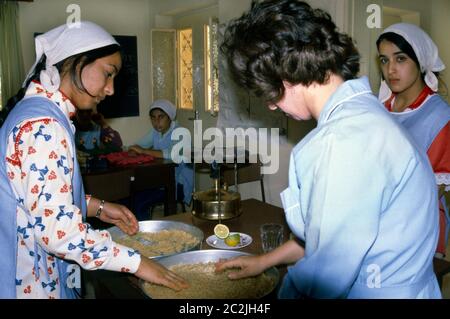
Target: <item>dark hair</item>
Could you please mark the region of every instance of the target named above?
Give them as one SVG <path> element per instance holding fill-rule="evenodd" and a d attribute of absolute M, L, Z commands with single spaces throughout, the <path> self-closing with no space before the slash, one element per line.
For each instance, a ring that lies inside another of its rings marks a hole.
<path fill-rule="evenodd" d="M 221 51 L 226 55 L 231 72 L 237 82 L 245 88 L 253 91 L 258 96 L 262 96 L 268 103 L 276 103 L 284 96 L 284 88 L 283 81 L 295 84 L 309 85 L 314 82 L 322 84 L 328 80 L 330 72 L 339 75 L 345 80 L 354 79 L 359 71 L 359 54 L 350 37 L 344 33 L 339 33 L 329 14 L 319 9 L 313 9 L 305 2 L 293 0 L 285 0 L 277 1 L 271 0 L 258 3 L 252 2 L 251 10 L 240 17 L 231 21 L 225 33 Z"/>
<path fill-rule="evenodd" d="M 376 43 L 378 51 L 380 46 L 380 45 L 383 40 L 385 40 L 391 42 L 396 45 L 399 49 L 411 58 L 416 64 L 420 72 L 421 69 L 420 64 L 416 55 L 412 47 L 402 36 L 392 32 L 386 32 L 388 33 L 381 34 Z"/>
<path fill-rule="evenodd" d="M 151 116 L 151 113 L 155 110 L 160 110 L 162 112 L 170 119 L 169 115 L 165 112 L 167 111 L 162 110 L 164 109 L 157 107 L 156 108 L 152 108 L 149 112 L 149 116 Z"/>
<path fill-rule="evenodd" d="M 423 81 L 426 73 L 421 71 L 421 67 L 419 62 L 417 56 L 412 47 L 402 36 L 397 34 L 393 32 L 388 32 L 379 36 L 378 40 L 376 42 L 377 48 L 379 52 L 380 43 L 384 40 L 388 41 L 394 44 L 403 52 L 414 61 L 421 75 Z M 448 94 L 448 89 L 445 83 L 440 76 L 440 72 L 433 72 L 437 78 L 439 83 L 439 87 L 438 91 L 440 95 L 447 96 Z M 381 73 L 381 77 L 384 79 L 382 72 Z"/>
<path fill-rule="evenodd" d="M 70 77 L 76 88 L 92 96 L 86 89 L 83 84 L 81 79 L 81 75 L 83 68 L 98 59 L 108 56 L 117 52 L 121 52 L 121 47 L 116 44 L 106 46 L 81 53 L 69 57 L 59 62 L 55 65 L 61 75 L 62 75 L 69 71 Z M 46 57 L 44 54 L 37 64 L 31 77 L 27 81 L 23 87 L 19 90 L 17 94 L 10 98 L 0 112 L 0 126 L 2 125 L 9 113 L 20 100 L 22 100 L 29 85 L 34 80 L 39 80 L 41 71 L 45 69 L 46 61 Z"/>

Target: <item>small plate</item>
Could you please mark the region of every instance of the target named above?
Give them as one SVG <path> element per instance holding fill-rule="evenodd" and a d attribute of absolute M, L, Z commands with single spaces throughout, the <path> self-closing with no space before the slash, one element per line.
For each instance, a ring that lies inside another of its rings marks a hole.
<path fill-rule="evenodd" d="M 230 232 L 230 235 L 236 234 L 240 234 L 240 243 L 237 245 L 233 247 L 229 246 L 225 243 L 223 239 L 218 238 L 216 235 L 212 235 L 207 238 L 206 241 L 207 244 L 212 247 L 222 249 L 228 249 L 230 250 L 235 249 L 239 249 L 247 246 L 251 244 L 252 242 L 252 237 L 244 233 L 234 232 Z"/>

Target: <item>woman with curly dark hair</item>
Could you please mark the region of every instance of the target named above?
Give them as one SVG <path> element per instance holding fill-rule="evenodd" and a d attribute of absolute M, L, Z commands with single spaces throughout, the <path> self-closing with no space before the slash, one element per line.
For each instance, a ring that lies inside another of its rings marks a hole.
<path fill-rule="evenodd" d="M 441 294 L 433 269 L 432 261 L 438 235 L 437 200 L 433 174 L 425 155 L 416 148 L 404 130 L 386 111 L 371 91 L 367 78 L 357 78 L 359 67 L 359 55 L 350 37 L 339 32 L 328 14 L 297 0 L 255 2 L 249 12 L 229 24 L 222 47 L 237 82 L 265 99 L 270 109 L 279 108 L 296 120 L 317 119 L 317 126 L 293 150 L 290 158 L 289 187 L 281 195 L 288 225 L 296 238 L 268 253 L 258 256 L 237 258 L 217 265 L 218 271 L 233 267 L 241 268 L 228 276 L 233 279 L 255 275 L 274 265 L 291 264 L 279 292 L 279 298 L 298 298 L 304 296 L 316 298 L 440 298 Z"/>

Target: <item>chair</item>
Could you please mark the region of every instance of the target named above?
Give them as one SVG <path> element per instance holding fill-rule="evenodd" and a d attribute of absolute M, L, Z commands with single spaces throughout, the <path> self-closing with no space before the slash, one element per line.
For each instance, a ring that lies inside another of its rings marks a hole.
<path fill-rule="evenodd" d="M 236 172 L 237 170 L 237 181 L 235 181 L 235 169 L 232 167 L 223 165 L 221 170 L 222 178 L 222 182 L 228 184 L 229 186 L 237 184 L 241 184 L 250 182 L 259 181 L 260 183 L 262 201 L 265 203 L 266 201 L 265 196 L 263 176 L 261 172 L 262 163 L 260 162 L 258 157 L 258 163 L 252 163 L 240 165 L 238 162 Z"/>
<path fill-rule="evenodd" d="M 148 165 L 141 165 L 134 167 L 134 178 L 131 184 L 131 189 L 133 196 L 133 207 L 140 210 L 147 205 L 147 199 L 149 199 L 148 206 L 149 210 L 148 214 L 151 220 L 150 207 L 164 202 L 164 215 L 166 216 L 172 213 L 176 213 L 176 205 L 175 196 L 176 198 L 175 170 L 176 164 L 170 161 L 160 160 L 165 161 L 156 166 L 158 159 L 152 164 Z M 157 198 L 161 196 L 161 200 Z M 138 211 L 138 215 L 142 214 Z"/>
<path fill-rule="evenodd" d="M 154 193 L 153 201 L 150 206 L 150 216 L 153 216 L 153 212 L 156 206 L 158 206 L 165 203 L 164 202 L 165 190 L 156 189 L 155 188 Z M 177 184 L 176 191 L 177 195 L 176 204 L 180 204 L 182 212 L 185 213 L 186 211 L 186 207 L 184 201 L 183 189 L 181 184 Z"/>
<path fill-rule="evenodd" d="M 86 194 L 91 194 L 97 198 L 108 201 L 115 202 L 130 197 L 131 193 L 131 177 L 134 175 L 132 170 L 124 169 L 126 170 L 108 171 L 104 173 L 87 174 L 83 175 L 83 183 Z M 105 185 L 109 185 L 106 188 Z"/>

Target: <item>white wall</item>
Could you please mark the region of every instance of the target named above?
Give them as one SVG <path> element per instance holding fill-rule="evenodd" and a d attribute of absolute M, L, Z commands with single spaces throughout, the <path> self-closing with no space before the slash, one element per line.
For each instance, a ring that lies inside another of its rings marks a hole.
<path fill-rule="evenodd" d="M 151 6 L 152 10 L 152 14 L 162 14 L 167 15 L 174 16 L 195 10 L 204 8 L 212 6 L 217 4 L 217 0 L 148 0 Z"/>
<path fill-rule="evenodd" d="M 119 131 L 125 144 L 130 144 L 146 132 L 151 124 L 148 119 L 147 111 L 151 96 L 150 75 L 150 38 L 149 33 L 150 27 L 153 23 L 153 16 L 149 14 L 150 9 L 148 0 L 131 0 L 127 1 L 119 0 L 77 0 L 76 3 L 81 7 L 81 20 L 90 20 L 102 26 L 113 35 L 130 35 L 137 36 L 138 56 L 140 117 L 132 117 L 112 119 L 109 122 L 113 128 Z M 25 69 L 28 70 L 34 62 L 35 56 L 33 36 L 34 32 L 45 32 L 52 28 L 65 23 L 69 15 L 66 11 L 67 6 L 75 1 L 69 0 L 36 0 L 30 3 L 20 1 L 20 21 L 21 35 L 24 54 L 24 61 Z"/>
<path fill-rule="evenodd" d="M 367 25 L 367 20 L 370 14 L 371 13 L 367 13 L 367 7 L 372 4 L 378 5 L 381 11 L 383 0 L 352 0 L 352 19 L 351 26 L 348 33 L 353 37 L 361 57 L 360 62 L 360 75 L 368 76 L 373 91 L 377 93 L 380 79 L 379 76 L 379 69 L 376 63 L 376 54 L 377 50 L 376 45 L 376 40 L 381 32 L 382 28 L 369 28 Z"/>
<path fill-rule="evenodd" d="M 230 20 L 234 18 L 236 18 L 240 16 L 246 11 L 250 8 L 251 2 L 251 0 L 218 0 L 219 4 L 219 19 L 220 23 L 226 23 Z"/>
<path fill-rule="evenodd" d="M 439 1 L 433 0 L 429 1 L 417 0 L 383 0 L 383 6 L 411 11 L 415 11 L 420 13 L 421 27 L 428 32 L 430 31 L 431 24 L 435 22 L 436 17 L 431 15 L 431 9 L 434 4 Z"/>

